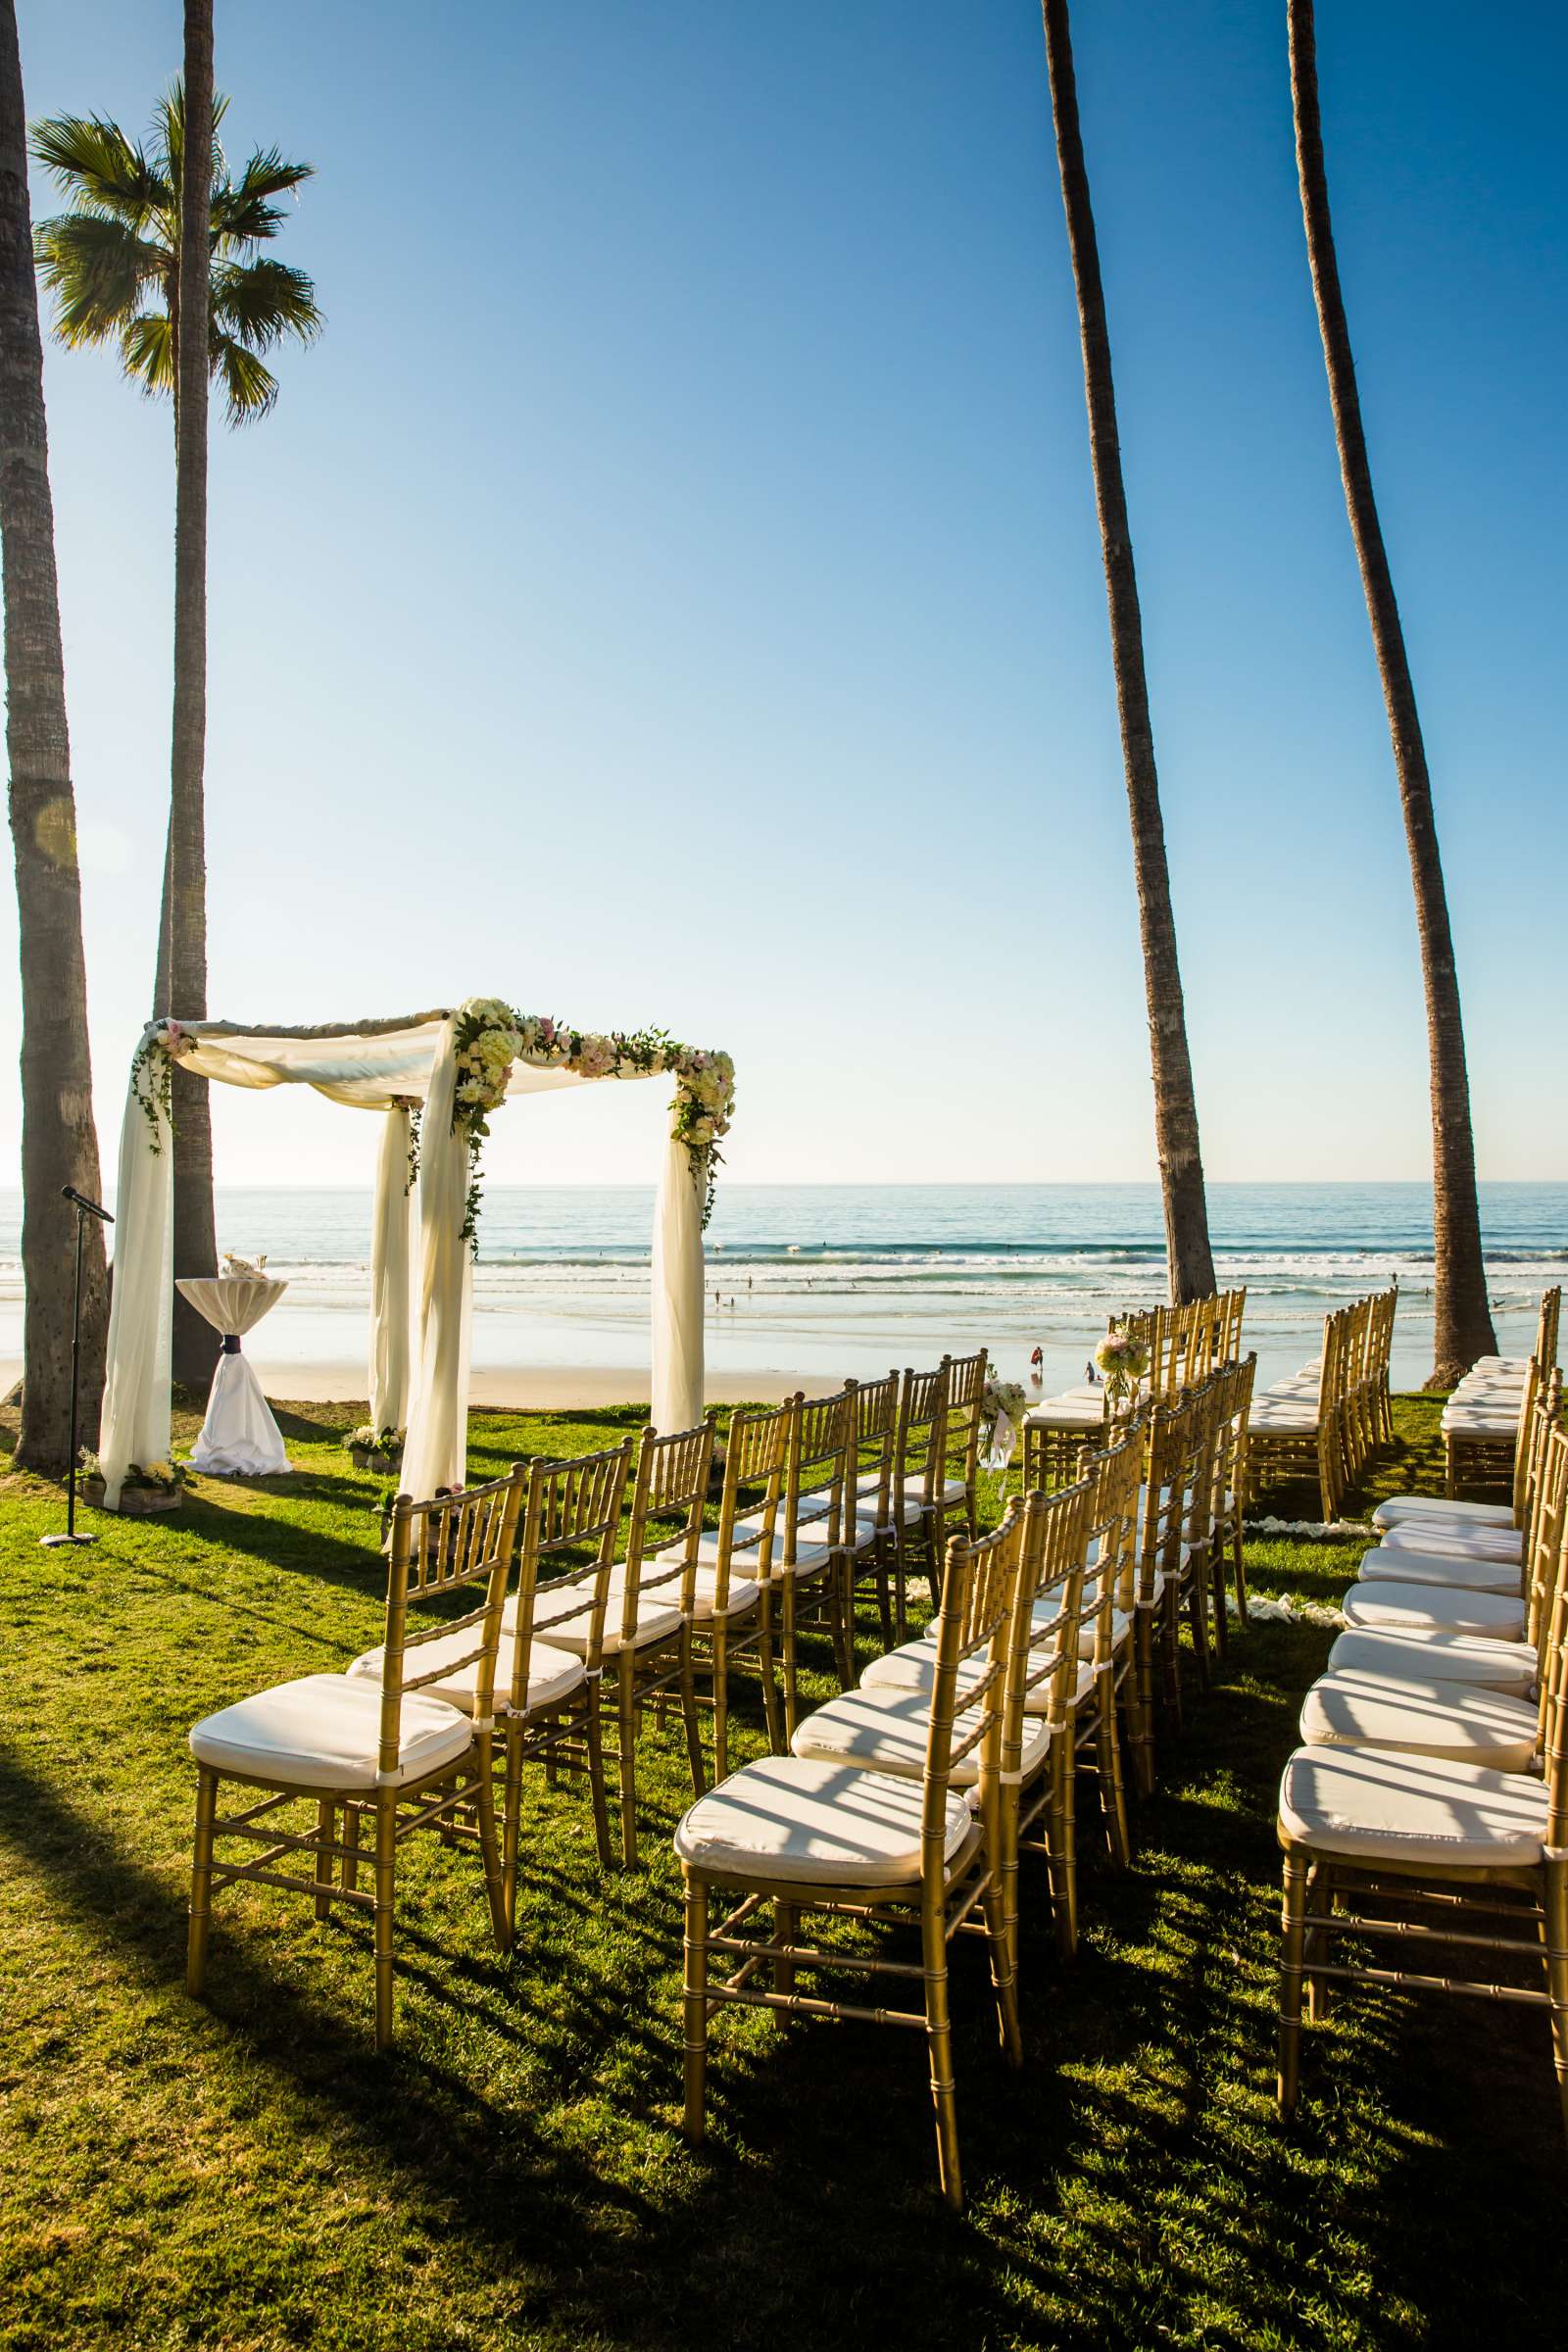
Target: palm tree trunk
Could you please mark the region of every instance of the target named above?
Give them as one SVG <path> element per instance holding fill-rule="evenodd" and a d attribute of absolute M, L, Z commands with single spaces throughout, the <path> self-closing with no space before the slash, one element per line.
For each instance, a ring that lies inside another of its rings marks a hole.
<path fill-rule="evenodd" d="M 1346 499 L 1388 712 L 1410 860 L 1426 1002 L 1434 1144 L 1435 1356 L 1430 1387 L 1447 1389 L 1482 1355 L 1496 1352 L 1487 1293 L 1476 1183 L 1474 1146 L 1459 989 L 1426 757 L 1399 616 L 1375 502 L 1330 217 L 1317 86 L 1313 0 L 1286 0 L 1298 166 L 1306 241 Z"/>
<path fill-rule="evenodd" d="M 214 79 L 212 0 L 185 0 L 185 131 L 181 176 L 178 272 L 172 312 L 175 334 L 176 515 L 171 809 L 162 905 L 156 1012 L 202 1018 L 208 1010 L 204 782 L 207 663 L 206 612 L 210 236 Z M 174 1069 L 174 1273 L 203 1275 L 217 1272 L 210 1104 L 207 1083 Z M 212 1331 L 175 1292 L 172 1367 L 175 1378 L 206 1387 L 214 1365 Z"/>
<path fill-rule="evenodd" d="M 64 1184 L 100 1199 L 100 1167 L 92 1108 L 81 913 L 42 379 L 42 360 L 26 170 L 26 128 L 15 5 L 0 0 L 0 494 L 11 814 L 19 909 L 23 1026 L 22 1057 L 24 1321 L 24 1368 L 19 1463 L 54 1474 L 68 1468 L 74 1214 L 60 1195 Z M 95 1429 L 107 1326 L 107 1288 L 102 1227 L 89 1219 L 83 1256 L 83 1426 Z"/>
<path fill-rule="evenodd" d="M 1171 1294 L 1177 1303 L 1207 1295 L 1215 1288 L 1200 1140 L 1144 661 L 1140 603 L 1125 501 L 1105 307 L 1079 121 L 1066 0 L 1042 0 L 1058 166 L 1078 305 L 1093 474 L 1101 528 L 1144 958 L 1154 1093 L 1156 1145 L 1162 1185 Z"/>

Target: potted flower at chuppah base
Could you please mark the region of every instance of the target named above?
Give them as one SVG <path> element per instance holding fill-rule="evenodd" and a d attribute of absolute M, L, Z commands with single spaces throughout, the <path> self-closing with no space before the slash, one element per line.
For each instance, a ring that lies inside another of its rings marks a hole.
<path fill-rule="evenodd" d="M 406 1433 L 389 1425 L 379 1430 L 371 1424 L 364 1424 L 348 1433 L 341 1443 L 350 1452 L 356 1470 L 373 1469 L 390 1475 L 401 1466 Z"/>
<path fill-rule="evenodd" d="M 1097 1344 L 1093 1359 L 1102 1375 L 1107 1404 L 1113 1412 L 1124 1408 L 1136 1400 L 1139 1385 L 1149 1370 L 1150 1359 L 1148 1347 L 1121 1320 L 1112 1320 L 1106 1332 Z"/>
<path fill-rule="evenodd" d="M 119 1504 L 115 1507 L 122 1516 L 146 1516 L 179 1509 L 188 1473 L 184 1464 L 165 1459 L 143 1465 L 131 1462 L 125 1472 Z M 82 1498 L 95 1508 L 106 1509 L 104 1481 L 97 1455 L 83 1448 L 80 1457 Z"/>

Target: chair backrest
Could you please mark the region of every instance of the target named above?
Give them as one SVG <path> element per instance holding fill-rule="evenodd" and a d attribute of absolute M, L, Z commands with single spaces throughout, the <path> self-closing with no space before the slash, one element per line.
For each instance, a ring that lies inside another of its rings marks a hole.
<path fill-rule="evenodd" d="M 404 1695 L 475 1666 L 474 1721 L 482 1727 L 491 1717 L 506 1591 L 515 1547 L 526 1466 L 515 1462 L 504 1478 L 419 1503 L 401 1494 L 392 1507 L 383 1656 L 378 1767 L 382 1774 L 395 1776 L 399 1768 L 401 1708 Z M 475 1610 L 455 1620 L 449 1617 L 411 1632 L 408 1625 L 409 1604 L 464 1589 L 482 1588 L 484 1596 Z M 441 1643 L 439 1663 L 425 1671 L 420 1651 L 434 1641 Z M 452 1638 L 466 1631 L 471 1638 L 459 1654 L 452 1652 Z"/>
<path fill-rule="evenodd" d="M 901 1374 L 895 1369 L 879 1380 L 865 1383 L 846 1382 L 845 1386 L 854 1392 L 855 1411 L 851 1488 L 845 1507 L 884 1527 L 888 1522 L 891 1506 L 902 1387 Z"/>
<path fill-rule="evenodd" d="M 906 1368 L 903 1376 L 894 1457 L 895 1509 L 901 1525 L 906 1499 L 929 1504 L 939 1494 L 947 1443 L 946 1434 L 950 1369 L 946 1358 L 934 1371 L 918 1372 Z"/>
<path fill-rule="evenodd" d="M 1524 1538 L 1524 1584 L 1527 1608 L 1527 1637 L 1536 1646 L 1544 1670 L 1545 1656 L 1544 1642 L 1548 1637 L 1558 1551 L 1568 1525 L 1568 1485 L 1560 1475 L 1563 1457 L 1551 1443 L 1560 1426 L 1562 1380 L 1554 1368 L 1535 1396 L 1531 1416 L 1536 1470 L 1531 1485 L 1528 1522 Z"/>
<path fill-rule="evenodd" d="M 1186 1494 L 1197 1408 L 1190 1393 L 1176 1399 L 1156 1399 L 1150 1410 L 1147 1426 L 1144 1509 L 1139 1544 L 1137 1598 L 1147 1605 L 1154 1600 L 1154 1575 L 1162 1569 L 1169 1578 L 1179 1573 L 1179 1551 L 1186 1515 Z"/>
<path fill-rule="evenodd" d="M 1544 1443 L 1537 1408 L 1543 1394 L 1543 1364 L 1533 1356 L 1527 1365 L 1515 1442 L 1511 1501 L 1516 1526 L 1528 1529 L 1536 1479 L 1539 1473 Z"/>
<path fill-rule="evenodd" d="M 661 1436 L 650 1427 L 641 1434 L 632 1485 L 620 1604 L 620 1638 L 625 1646 L 632 1646 L 638 1625 L 640 1596 L 662 1591 L 668 1606 L 679 1605 L 683 1577 L 700 1540 L 709 1493 L 716 1432 L 716 1408 L 710 1408 L 699 1426 Z M 672 1549 L 677 1542 L 683 1545 L 680 1559 L 662 1562 L 650 1554 Z M 669 1522 L 679 1522 L 672 1533 Z"/>
<path fill-rule="evenodd" d="M 1037 1492 L 1024 1496 L 1020 1507 L 1025 1526 L 1024 1550 L 1015 1599 L 1002 1746 L 1003 1787 L 1018 1775 L 1029 1717 L 1044 1717 L 1053 1730 L 1065 1730 L 1070 1722 L 1079 1662 L 1079 1636 L 1092 1516 L 1097 1500 L 1098 1478 L 1093 1473 L 1048 1496 Z"/>
<path fill-rule="evenodd" d="M 1142 1415 L 1116 1441 L 1086 1459 L 1082 1471 L 1092 1493 L 1085 1529 L 1087 1565 L 1094 1571 L 1094 1595 L 1083 1611 L 1093 1630 L 1096 1668 L 1108 1667 L 1114 1658 L 1113 1610 L 1130 1611 L 1134 1603 L 1138 1542 L 1138 1505 L 1147 1446 L 1146 1418 Z"/>
<path fill-rule="evenodd" d="M 1552 1286 L 1543 1294 L 1538 1319 L 1538 1330 L 1535 1355 L 1544 1372 L 1556 1363 L 1558 1351 L 1561 1299 L 1561 1286 Z"/>
<path fill-rule="evenodd" d="M 1538 1648 L 1542 1660 L 1540 1716 L 1548 1810 L 1545 1842 L 1548 1848 L 1561 1848 L 1568 1839 L 1568 1513 L 1559 1507 L 1556 1549 Z M 1558 1426 L 1550 1431 L 1542 1467 L 1542 1487 L 1556 1495 L 1568 1493 L 1568 1434 Z"/>
<path fill-rule="evenodd" d="M 613 1564 L 633 1444 L 629 1436 L 620 1446 L 587 1455 L 529 1464 L 511 1637 L 501 1688 L 503 1700 L 514 1714 L 525 1711 L 535 1637 L 548 1642 L 550 1624 L 580 1615 L 586 1599 L 592 1614 L 586 1660 L 590 1673 L 598 1673 L 602 1660 L 603 1630 L 610 1575 Z"/>
<path fill-rule="evenodd" d="M 714 1548 L 712 1603 L 714 1614 L 722 1617 L 728 1605 L 737 1522 L 744 1513 L 751 1517 L 739 1554 L 742 1578 L 765 1581 L 771 1570 L 797 1404 L 791 1400 L 778 1407 L 734 1412 L 725 1441 L 724 1473 Z M 696 1539 L 688 1543 L 680 1604 L 688 1620 L 694 1613 L 699 1563 Z"/>
<path fill-rule="evenodd" d="M 981 1419 L 987 1379 L 988 1351 L 984 1348 L 966 1357 L 943 1357 L 943 1364 L 948 1374 L 945 1439 L 942 1456 L 946 1474 L 958 1478 L 972 1494 L 977 1468 Z"/>
<path fill-rule="evenodd" d="M 928 1896 L 945 1883 L 949 1794 L 954 1765 L 976 1752 L 979 1804 L 994 1853 L 999 1852 L 1002 1747 L 1008 1706 L 1009 1664 L 1016 1664 L 1016 1616 L 1031 1506 L 1046 1498 L 1028 1497 L 1012 1503 L 1000 1528 L 974 1543 L 955 1535 L 948 1547 L 935 1629 L 936 1659 L 930 1692 L 922 1800 L 922 1877 Z M 959 1704 L 959 1671 L 973 1660 L 978 1671 L 965 1678 Z"/>
<path fill-rule="evenodd" d="M 795 1563 L 799 1543 L 838 1544 L 845 1532 L 845 1493 L 850 1492 L 850 1532 L 853 1537 L 853 1468 L 856 1427 L 855 1391 L 852 1384 L 833 1396 L 808 1399 L 797 1394 L 788 1449 L 780 1559 L 785 1566 Z"/>

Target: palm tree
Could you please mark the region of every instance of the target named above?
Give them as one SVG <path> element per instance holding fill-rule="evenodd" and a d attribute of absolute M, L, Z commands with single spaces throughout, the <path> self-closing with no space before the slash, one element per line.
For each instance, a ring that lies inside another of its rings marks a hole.
<path fill-rule="evenodd" d="M 1171 1292 L 1177 1303 L 1207 1295 L 1215 1288 L 1200 1140 L 1145 668 L 1140 605 L 1123 482 L 1105 306 L 1079 122 L 1067 0 L 1042 0 L 1056 150 L 1079 315 L 1092 466 L 1100 519 L 1139 907 L 1153 1075 L 1156 1146 L 1161 1177 Z"/>
<path fill-rule="evenodd" d="M 80 901 L 42 379 L 42 351 L 32 255 L 24 106 L 14 0 L 0 0 L 0 488 L 11 818 L 19 909 L 23 1017 L 22 1058 L 24 1318 L 24 1373 L 18 1461 L 34 1469 L 57 1473 L 68 1466 L 71 1370 L 70 1314 L 74 1218 L 60 1195 L 65 1184 L 99 1198 L 99 1158 L 92 1110 Z M 101 1380 L 107 1318 L 107 1287 L 101 1226 L 91 1219 L 84 1240 L 83 1358 L 88 1429 Z"/>
<path fill-rule="evenodd" d="M 284 224 L 279 203 L 313 174 L 313 166 L 283 161 L 275 147 L 254 153 L 234 179 L 215 139 L 228 101 L 212 93 L 212 0 L 186 0 L 186 74 L 158 106 L 147 145 L 133 144 L 114 122 L 64 116 L 34 125 L 32 149 L 70 200 L 71 210 L 38 225 L 35 242 L 39 272 L 58 301 L 53 333 L 69 347 L 118 343 L 124 374 L 148 395 L 172 397 L 176 446 L 174 680 L 171 806 L 153 1010 L 199 1017 L 207 1010 L 205 817 L 207 386 L 220 384 L 231 426 L 255 421 L 272 409 L 279 386 L 263 357 L 285 338 L 311 341 L 322 323 L 310 277 L 261 250 Z M 175 1272 L 204 1273 L 216 1270 L 211 1134 L 207 1086 L 175 1071 Z M 172 1366 L 178 1378 L 205 1384 L 213 1363 L 211 1332 L 176 1294 Z"/>
<path fill-rule="evenodd" d="M 1410 859 L 1426 1001 L 1434 1143 L 1435 1354 L 1430 1387 L 1447 1389 L 1482 1355 L 1496 1352 L 1484 1268 L 1461 1004 L 1428 767 L 1403 636 L 1373 490 L 1330 215 L 1317 86 L 1313 0 L 1286 0 L 1297 157 L 1306 242 L 1346 500 L 1387 708 Z"/>

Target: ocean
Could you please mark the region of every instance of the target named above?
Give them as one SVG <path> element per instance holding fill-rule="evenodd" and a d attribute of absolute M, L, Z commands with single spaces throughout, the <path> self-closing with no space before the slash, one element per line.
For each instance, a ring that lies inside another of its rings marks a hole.
<path fill-rule="evenodd" d="M 1164 1257 L 1159 1198 L 1155 1186 L 754 1186 L 721 1184 L 709 1236 L 709 1369 L 733 1383 L 750 1372 L 792 1373 L 827 1384 L 987 1345 L 1006 1377 L 1025 1377 L 1032 1348 L 1043 1348 L 1048 1389 L 1077 1378 L 1108 1314 L 1163 1295 Z M 1220 1283 L 1248 1287 L 1245 1335 L 1267 1381 L 1315 1354 L 1325 1311 L 1397 1276 L 1400 1294 L 1393 1362 L 1396 1385 L 1417 1387 L 1431 1366 L 1430 1189 L 1416 1184 L 1212 1185 L 1208 1204 Z M 473 1366 L 488 1371 L 647 1370 L 650 1188 L 495 1188 L 486 1190 L 475 1290 Z M 370 1203 L 368 1191 L 219 1188 L 220 1246 L 267 1258 L 291 1287 L 250 1345 L 261 1372 L 360 1362 L 365 1354 Z M 1502 1351 L 1527 1351 L 1541 1289 L 1568 1275 L 1568 1184 L 1491 1184 L 1481 1188 L 1488 1278 Z M 20 1196 L 0 1192 L 0 1367 L 21 1351 Z"/>

